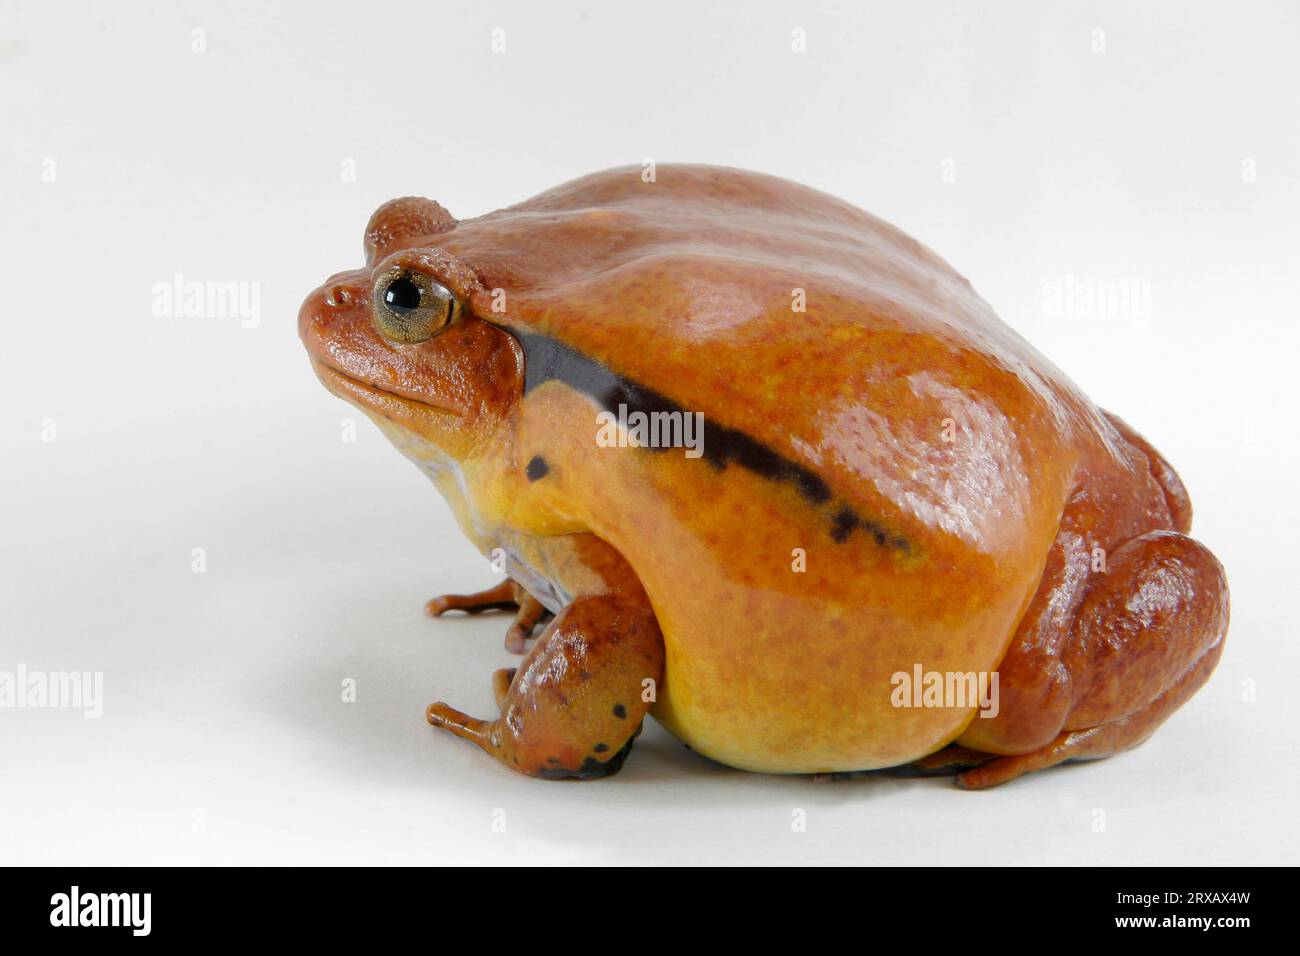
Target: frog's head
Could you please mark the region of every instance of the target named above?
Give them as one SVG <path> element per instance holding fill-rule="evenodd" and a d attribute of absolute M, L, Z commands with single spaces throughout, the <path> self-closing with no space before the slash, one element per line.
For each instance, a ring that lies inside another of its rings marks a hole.
<path fill-rule="evenodd" d="M 471 269 L 444 250 L 441 243 L 457 222 L 439 203 L 415 197 L 386 202 L 371 218 L 365 233 L 366 268 L 335 274 L 307 298 L 300 310 L 299 331 L 318 376 L 330 391 L 361 408 L 405 451 L 429 450 L 463 461 L 507 416 L 523 391 L 523 354 L 515 337 L 478 317 L 476 311 L 491 301 Z"/>

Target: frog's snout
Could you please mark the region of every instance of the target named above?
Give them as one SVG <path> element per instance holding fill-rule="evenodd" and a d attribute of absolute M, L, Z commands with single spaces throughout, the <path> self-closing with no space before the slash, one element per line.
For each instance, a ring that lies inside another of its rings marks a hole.
<path fill-rule="evenodd" d="M 367 291 L 359 273 L 355 272 L 336 273 L 306 298 L 299 311 L 298 328 L 300 338 L 313 357 L 324 360 L 338 349 L 330 349 L 330 343 L 337 343 L 340 335 L 348 326 L 356 326 L 368 317 Z"/>

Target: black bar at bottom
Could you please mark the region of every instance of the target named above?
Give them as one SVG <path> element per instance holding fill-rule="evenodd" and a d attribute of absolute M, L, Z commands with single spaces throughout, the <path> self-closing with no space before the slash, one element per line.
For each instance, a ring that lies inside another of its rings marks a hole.
<path fill-rule="evenodd" d="M 788 875 L 751 882 L 738 874 L 725 879 L 733 885 L 723 892 L 716 877 L 701 880 L 681 868 L 639 879 L 630 873 L 601 877 L 578 872 L 543 881 L 528 873 L 452 875 L 435 869 L 310 869 L 64 868 L 4 869 L 0 913 L 5 941 L 147 944 L 147 940 L 217 943 L 283 938 L 296 944 L 336 946 L 409 933 L 437 951 L 473 926 L 488 945 L 496 932 L 587 947 L 603 937 L 643 933 L 646 947 L 665 937 L 664 919 L 715 922 L 714 931 L 739 939 L 751 931 L 769 932 L 776 924 L 817 937 L 822 931 L 867 935 L 893 929 L 938 945 L 985 941 L 1010 933 L 1024 940 L 1096 938 L 1181 941 L 1193 935 L 1230 944 L 1257 929 L 1288 930 L 1281 912 L 1294 880 L 1292 870 L 1235 868 L 1085 869 L 910 869 L 825 875 L 835 886 Z"/>

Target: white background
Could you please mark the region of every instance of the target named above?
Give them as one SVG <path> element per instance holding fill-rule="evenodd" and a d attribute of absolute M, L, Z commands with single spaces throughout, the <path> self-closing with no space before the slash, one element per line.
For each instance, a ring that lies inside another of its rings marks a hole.
<path fill-rule="evenodd" d="M 0 710 L 0 863 L 494 862 L 1297 863 L 1296 449 L 1300 215 L 1300 17 L 1295 3 L 955 3 L 319 4 L 23 4 L 0 4 L 0 494 L 0 667 L 104 672 L 104 717 L 57 710 Z M 833 784 L 746 774 L 703 761 L 651 725 L 620 775 L 600 783 L 553 783 L 512 775 L 474 748 L 424 725 L 423 706 L 436 698 L 488 715 L 490 671 L 515 660 L 501 648 L 506 617 L 424 619 L 427 597 L 497 580 L 456 531 L 437 493 L 364 419 L 317 384 L 295 335 L 298 303 L 330 273 L 359 264 L 362 227 L 375 205 L 398 194 L 426 194 L 467 219 L 582 174 L 645 159 L 723 163 L 779 174 L 831 192 L 894 222 L 948 258 L 1002 315 L 1096 399 L 1144 431 L 1183 474 L 1197 509 L 1195 533 L 1223 559 L 1232 587 L 1234 623 L 1214 679 L 1144 747 L 1109 761 L 1046 772 L 987 793 L 961 793 L 948 782 L 875 779 Z M 156 317 L 152 287 L 180 273 L 188 280 L 258 283 L 261 319 Z M 1066 284 L 1077 290 L 1138 289 L 1140 298 L 1117 310 L 1051 304 Z M 358 701 L 340 702 L 343 679 L 357 680 Z M 206 549 L 207 573 L 192 572 L 192 549 Z M 806 30 L 807 52 L 791 52 L 793 29 Z M 340 440 L 345 418 L 358 421 L 355 443 Z M 493 29 L 505 30 L 506 52 L 491 52 Z M 807 832 L 792 832 L 794 809 L 806 810 Z M 206 30 L 206 52 L 192 51 L 194 28 Z"/>

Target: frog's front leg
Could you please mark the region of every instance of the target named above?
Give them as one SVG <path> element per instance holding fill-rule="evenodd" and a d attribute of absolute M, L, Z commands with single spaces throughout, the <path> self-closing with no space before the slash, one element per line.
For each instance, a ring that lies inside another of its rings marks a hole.
<path fill-rule="evenodd" d="M 509 767 L 523 773 L 550 778 L 598 778 L 619 770 L 651 704 L 645 689 L 657 686 L 662 678 L 664 655 L 661 633 L 647 597 L 637 588 L 634 593 L 606 593 L 574 599 L 550 624 L 515 673 L 499 670 L 493 678 L 502 713 L 492 721 L 477 720 L 443 703 L 433 703 L 426 712 L 429 722 L 475 743 Z"/>
<path fill-rule="evenodd" d="M 1229 613 L 1227 583 L 1218 560 L 1199 542 L 1175 531 L 1155 531 L 1136 537 L 1109 556 L 1108 569 L 1090 576 L 1080 604 L 1055 638 L 1049 631 L 1062 623 L 1049 605 L 1039 621 L 1028 622 L 1029 630 L 1042 630 L 1044 639 L 1013 645 L 1002 668 L 1018 682 L 1013 695 L 1003 695 L 1003 712 L 990 721 L 976 718 L 958 743 L 1002 756 L 958 776 L 959 786 L 980 790 L 1057 763 L 1107 757 L 1142 743 L 1209 678 L 1222 651 Z"/>
<path fill-rule="evenodd" d="M 425 606 L 425 613 L 431 616 L 440 616 L 450 610 L 462 610 L 471 615 L 493 610 L 504 610 L 517 609 L 517 615 L 506 633 L 505 646 L 511 653 L 524 654 L 525 643 L 535 627 L 549 611 L 521 585 L 511 578 L 491 588 L 471 595 L 441 595 L 430 600 Z"/>

